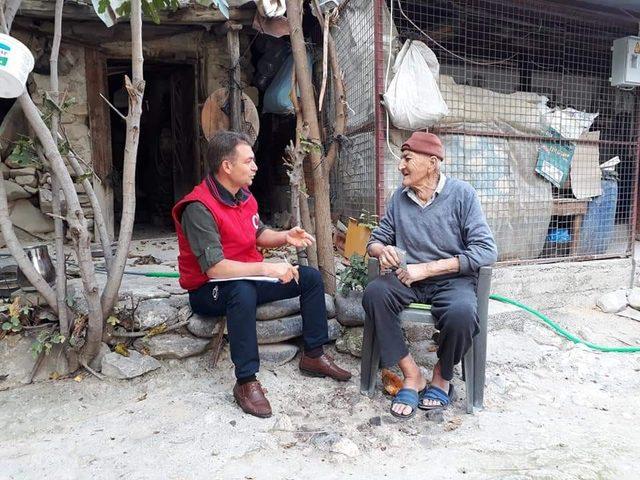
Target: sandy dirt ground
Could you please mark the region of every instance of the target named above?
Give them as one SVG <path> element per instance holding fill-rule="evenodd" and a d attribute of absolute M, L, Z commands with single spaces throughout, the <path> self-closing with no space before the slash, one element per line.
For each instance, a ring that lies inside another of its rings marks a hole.
<path fill-rule="evenodd" d="M 521 314 L 505 313 L 491 319 L 485 409 L 473 415 L 465 415 L 461 399 L 439 419 L 427 419 L 422 412 L 409 421 L 398 421 L 388 413 L 390 399 L 379 392 L 372 399 L 358 393 L 359 360 L 347 355 L 335 354 L 339 361 L 355 371 L 354 379 L 345 384 L 300 376 L 295 362 L 275 368 L 263 368 L 259 377 L 267 391 L 275 413 L 271 419 L 258 419 L 242 414 L 232 399 L 233 371 L 227 352 L 214 371 L 208 365 L 207 356 L 181 361 L 164 361 L 161 369 L 131 381 L 100 381 L 92 377 L 41 382 L 0 392 L 0 477 L 4 479 L 265 479 L 395 479 L 399 478 L 540 480 L 545 479 L 636 479 L 640 477 L 640 354 L 597 353 L 564 341 L 535 319 Z M 640 322 L 600 313 L 589 307 L 564 307 L 547 313 L 573 332 L 599 344 L 640 345 Z M 456 387 L 464 399 L 464 385 L 457 376 Z"/>

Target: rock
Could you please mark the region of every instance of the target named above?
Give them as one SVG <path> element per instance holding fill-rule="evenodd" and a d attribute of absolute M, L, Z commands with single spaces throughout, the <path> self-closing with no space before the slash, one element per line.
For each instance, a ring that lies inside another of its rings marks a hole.
<path fill-rule="evenodd" d="M 129 357 L 125 357 L 117 353 L 113 352 L 106 354 L 102 360 L 102 374 L 108 377 L 119 379 L 130 379 L 147 373 L 161 367 L 160 362 L 151 356 L 142 355 L 134 350 L 129 350 Z"/>
<path fill-rule="evenodd" d="M 369 425 L 377 427 L 382 425 L 382 421 L 380 416 L 374 416 L 376 417 L 371 417 L 368 422 L 369 424 Z"/>
<path fill-rule="evenodd" d="M 278 343 L 289 339 L 296 338 L 302 334 L 302 318 L 299 314 L 278 319 L 257 322 L 257 328 L 258 344 L 265 344 Z"/>
<path fill-rule="evenodd" d="M 640 310 L 640 287 L 634 287 L 629 294 L 627 300 L 629 305 L 633 308 L 637 310 Z"/>
<path fill-rule="evenodd" d="M 37 187 L 38 184 L 37 179 L 35 175 L 22 175 L 20 176 L 16 176 L 14 180 L 19 185 L 24 186 Z"/>
<path fill-rule="evenodd" d="M 30 350 L 31 346 L 35 339 L 35 335 L 29 337 L 21 335 L 9 335 L 0 342 L 0 380 L 0 389 L 9 388 L 26 383 L 35 364 L 35 360 Z M 44 356 L 43 362 L 33 380 L 43 380 L 48 379 L 51 374 L 55 373 L 59 375 L 64 375 L 69 373 L 68 363 L 60 345 L 54 345 L 49 354 Z"/>
<path fill-rule="evenodd" d="M 17 289 L 11 293 L 11 298 L 13 301 L 16 297 L 20 297 L 21 303 L 32 307 L 35 306 L 48 306 L 48 304 L 43 296 L 36 291 L 29 291 L 21 289 Z"/>
<path fill-rule="evenodd" d="M 96 371 L 100 372 L 102 368 L 102 361 L 103 357 L 111 352 L 110 348 L 107 344 L 103 342 L 100 347 L 99 351 L 95 358 L 89 363 L 89 367 Z"/>
<path fill-rule="evenodd" d="M 360 452 L 358 446 L 351 440 L 336 433 L 323 433 L 325 432 L 314 435 L 311 440 L 311 443 L 321 450 L 342 454 L 353 458 L 359 456 Z"/>
<path fill-rule="evenodd" d="M 278 319 L 257 322 L 258 344 L 266 344 L 279 343 L 302 335 L 302 318 L 299 314 Z M 340 326 L 335 319 L 328 319 L 329 336 L 329 340 L 336 340 L 340 333 Z"/>
<path fill-rule="evenodd" d="M 177 317 L 177 323 L 179 323 L 188 320 L 193 314 L 192 309 L 191 311 L 191 306 L 187 303 L 187 304 L 182 306 L 178 308 Z"/>
<path fill-rule="evenodd" d="M 352 458 L 359 457 L 360 453 L 358 446 L 354 442 L 347 438 L 342 438 L 332 446 L 330 450 L 331 452 L 341 454 Z"/>
<path fill-rule="evenodd" d="M 434 326 L 429 324 L 410 322 L 405 322 L 403 325 L 403 329 L 405 337 L 408 342 L 417 342 L 431 339 L 435 330 Z"/>
<path fill-rule="evenodd" d="M 204 338 L 211 338 L 217 334 L 222 323 L 223 317 L 207 317 L 196 314 L 194 314 L 189 318 L 189 322 L 187 325 L 187 329 L 189 332 L 197 337 Z"/>
<path fill-rule="evenodd" d="M 335 318 L 336 316 L 336 310 L 334 298 L 331 295 L 325 294 L 325 304 L 327 311 L 327 317 L 330 318 Z"/>
<path fill-rule="evenodd" d="M 627 305 L 627 294 L 626 290 L 618 290 L 603 295 L 597 300 L 596 304 L 603 312 L 608 313 L 615 313 L 619 312 L 624 309 Z"/>
<path fill-rule="evenodd" d="M 173 333 L 167 333 L 147 338 L 140 338 L 134 342 L 134 348 L 140 351 L 146 349 L 152 357 L 160 359 L 181 359 L 201 354 L 205 351 L 210 341 L 189 335 L 184 335 Z"/>
<path fill-rule="evenodd" d="M 56 314 L 52 311 L 47 308 L 42 308 L 44 309 L 39 309 L 35 315 L 35 318 L 39 321 L 36 323 L 51 322 L 58 322 L 58 318 Z"/>
<path fill-rule="evenodd" d="M 340 440 L 340 435 L 336 433 L 332 432 L 322 432 L 313 435 L 310 441 L 314 446 L 321 450 L 329 451 L 332 446 Z"/>
<path fill-rule="evenodd" d="M 293 298 L 280 300 L 261 305 L 258 308 L 256 314 L 256 319 L 262 321 L 276 319 L 297 314 L 300 312 L 299 296 Z M 327 311 L 327 318 L 333 318 L 335 315 L 335 305 L 333 299 L 330 295 L 325 294 L 325 304 Z"/>
<path fill-rule="evenodd" d="M 135 312 L 134 317 L 135 323 L 138 328 L 142 330 L 148 330 L 164 323 L 169 326 L 177 323 L 178 315 L 178 310 L 174 307 L 165 299 L 152 299 L 141 302 Z"/>
<path fill-rule="evenodd" d="M 418 365 L 420 365 L 432 367 L 437 362 L 436 345 L 430 339 L 425 341 L 421 341 L 409 343 L 408 346 L 410 353 Z"/>
<path fill-rule="evenodd" d="M 364 327 L 355 327 L 353 328 L 347 328 L 342 335 L 337 338 L 335 346 L 338 351 L 342 353 L 348 353 L 358 358 L 362 356 L 362 348 Z"/>
<path fill-rule="evenodd" d="M 10 178 L 10 173 L 11 169 L 4 164 L 6 163 L 0 162 L 0 171 L 2 174 L 3 179 L 7 179 Z"/>
<path fill-rule="evenodd" d="M 36 168 L 34 167 L 24 167 L 22 168 L 17 168 L 9 170 L 9 175 L 13 178 L 15 178 L 19 176 L 35 176 L 36 174 Z"/>
<path fill-rule="evenodd" d="M 294 427 L 293 423 L 291 419 L 288 415 L 284 414 L 277 418 L 276 422 L 272 428 L 273 431 L 293 431 Z"/>
<path fill-rule="evenodd" d="M 30 233 L 48 233 L 54 230 L 53 218 L 44 215 L 40 210 L 35 207 L 28 200 L 22 199 L 16 201 L 11 211 L 10 218 L 14 225 Z"/>
<path fill-rule="evenodd" d="M 261 363 L 277 366 L 283 365 L 289 362 L 297 355 L 298 347 L 295 345 L 284 343 L 275 344 L 259 345 L 259 354 Z"/>
<path fill-rule="evenodd" d="M 443 423 L 444 421 L 444 414 L 443 409 L 436 409 L 434 410 L 427 410 L 425 415 L 427 420 L 436 423 Z"/>
<path fill-rule="evenodd" d="M 28 186 L 23 186 L 24 190 L 31 195 L 34 195 L 38 193 L 38 188 L 36 188 Z"/>
<path fill-rule="evenodd" d="M 336 294 L 335 301 L 336 315 L 339 322 L 345 326 L 351 327 L 364 325 L 365 318 L 365 314 L 362 303 L 363 292 L 351 291 L 346 295 Z"/>
<path fill-rule="evenodd" d="M 5 189 L 7 195 L 7 199 L 10 203 L 20 199 L 25 199 L 31 196 L 25 189 L 13 182 L 5 180 L 3 180 Z"/>

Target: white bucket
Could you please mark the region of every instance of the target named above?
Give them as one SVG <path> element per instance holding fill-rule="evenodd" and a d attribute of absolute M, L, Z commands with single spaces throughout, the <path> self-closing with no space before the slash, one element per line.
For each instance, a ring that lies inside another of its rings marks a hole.
<path fill-rule="evenodd" d="M 26 46 L 13 37 L 4 34 L 0 34 L 0 97 L 5 98 L 15 98 L 22 94 L 25 88 L 25 84 L 28 76 L 34 66 L 34 57 Z"/>

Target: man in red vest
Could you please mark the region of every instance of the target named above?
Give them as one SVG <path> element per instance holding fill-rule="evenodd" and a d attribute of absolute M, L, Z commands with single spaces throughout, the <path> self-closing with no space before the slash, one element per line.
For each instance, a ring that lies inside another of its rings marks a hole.
<path fill-rule="evenodd" d="M 181 286 L 188 291 L 192 310 L 197 314 L 211 316 L 226 315 L 231 357 L 235 367 L 236 383 L 233 389 L 234 398 L 244 412 L 260 417 L 271 417 L 271 407 L 256 376 L 259 369 L 259 358 L 256 328 L 256 305 L 299 296 L 302 316 L 304 349 L 300 357 L 299 368 L 304 374 L 347 381 L 352 374 L 336 365 L 331 357 L 324 353 L 323 345 L 328 342 L 328 328 L 323 286 L 320 273 L 315 269 L 303 266 L 293 266 L 286 262 L 265 262 L 257 247 L 272 248 L 287 244 L 297 247 L 308 247 L 315 239 L 300 227 L 281 232 L 266 228 L 259 219 L 257 202 L 247 188 L 252 184 L 257 168 L 250 140 L 245 134 L 223 131 L 213 136 L 209 143 L 207 155 L 211 174 L 174 206 L 172 213 L 178 237 L 179 250 L 178 263 Z M 230 277 L 266 276 L 279 280 L 275 282 L 248 280 L 219 281 Z"/>

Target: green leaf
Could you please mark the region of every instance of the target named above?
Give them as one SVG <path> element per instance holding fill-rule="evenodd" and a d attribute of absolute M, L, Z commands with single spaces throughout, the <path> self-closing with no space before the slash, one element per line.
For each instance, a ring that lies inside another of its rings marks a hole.
<path fill-rule="evenodd" d="M 7 331 L 11 330 L 13 326 L 13 324 L 9 322 L 4 322 L 2 325 L 2 330 Z"/>

